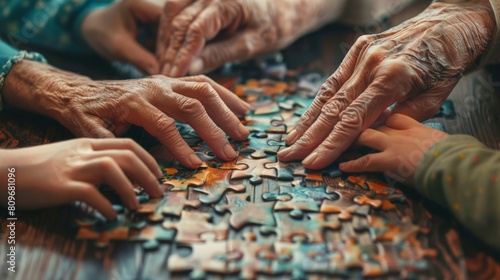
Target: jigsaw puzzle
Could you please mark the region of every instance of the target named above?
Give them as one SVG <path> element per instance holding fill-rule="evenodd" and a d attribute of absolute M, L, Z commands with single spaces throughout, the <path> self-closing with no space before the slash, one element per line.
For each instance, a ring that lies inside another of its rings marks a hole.
<path fill-rule="evenodd" d="M 106 249 L 111 242 L 141 242 L 144 249 L 155 250 L 164 243 L 171 245 L 163 268 L 175 276 L 200 279 L 209 277 L 237 276 L 244 279 L 252 279 L 262 276 L 277 276 L 283 278 L 306 279 L 313 275 L 354 278 L 395 276 L 406 277 L 425 271 L 436 256 L 436 250 L 420 240 L 427 230 L 401 216 L 399 208 L 407 203 L 405 196 L 397 189 L 369 174 L 350 176 L 339 171 L 338 162 L 356 158 L 367 152 L 362 150 L 349 151 L 331 166 L 319 171 L 306 170 L 300 162 L 283 163 L 277 160 L 277 152 L 285 145 L 284 134 L 290 131 L 310 104 L 326 77 L 316 72 L 302 73 L 285 69 L 282 62 L 266 62 L 264 69 L 254 66 L 250 77 L 260 76 L 268 78 L 240 80 L 237 84 L 228 85 L 238 96 L 251 104 L 251 111 L 240 120 L 251 132 L 248 140 L 240 142 L 228 139 L 240 156 L 232 162 L 221 162 L 192 128 L 184 124 L 177 124 L 179 131 L 204 163 L 198 170 L 185 169 L 174 161 L 162 162 L 165 191 L 162 198 L 150 199 L 139 188 L 136 193 L 142 206 L 135 212 L 130 212 L 118 204 L 114 205 L 120 217 L 115 221 L 107 222 L 92 216 L 79 218 L 77 238 L 93 243 L 98 247 Z M 446 117 L 453 117 L 452 106 L 448 104 L 441 113 Z"/>

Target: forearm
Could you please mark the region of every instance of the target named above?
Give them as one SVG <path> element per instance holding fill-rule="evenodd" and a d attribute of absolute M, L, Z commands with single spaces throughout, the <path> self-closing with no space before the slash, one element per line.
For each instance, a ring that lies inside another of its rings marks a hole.
<path fill-rule="evenodd" d="M 72 73 L 61 70 L 45 64 L 33 61 L 23 61 L 13 66 L 10 72 L 7 76 L 3 87 L 0 92 L 3 96 L 4 102 L 14 107 L 43 115 L 59 120 L 61 113 L 65 106 L 63 101 L 71 96 L 65 96 L 61 89 L 64 84 L 73 82 L 84 79 L 88 81 L 88 78 Z"/>
<path fill-rule="evenodd" d="M 448 209 L 454 214 L 461 223 L 488 244 L 500 250 L 500 241 L 497 237 L 500 232 L 500 207 L 497 201 L 500 197 L 500 152 L 488 148 L 471 136 L 454 135 L 440 142 L 427 151 L 419 165 L 415 177 L 415 185 L 418 191 L 428 198 Z"/>
<path fill-rule="evenodd" d="M 321 27 L 326 24 L 339 18 L 343 11 L 347 1 L 343 0 L 338 1 L 324 0 L 317 0 L 313 1 L 307 0 L 269 0 L 267 6 L 278 19 L 279 37 L 283 39 L 281 43 L 281 47 L 286 46 L 303 35 Z"/>

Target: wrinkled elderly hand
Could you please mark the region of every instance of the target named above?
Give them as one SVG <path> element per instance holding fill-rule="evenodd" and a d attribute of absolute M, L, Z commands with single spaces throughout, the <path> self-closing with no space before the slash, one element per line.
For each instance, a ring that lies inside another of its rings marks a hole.
<path fill-rule="evenodd" d="M 233 160 L 237 155 L 227 140 L 225 132 L 236 140 L 245 140 L 249 132 L 239 121 L 233 112 L 243 115 L 250 106 L 238 98 L 228 90 L 204 76 L 174 79 L 163 76 L 154 76 L 136 80 L 114 81 L 94 81 L 82 76 L 57 69 L 50 66 L 30 61 L 24 61 L 15 65 L 7 77 L 3 89 L 3 96 L 7 104 L 51 117 L 57 120 L 77 136 L 104 138 L 122 134 L 126 131 L 130 124 L 141 126 L 162 143 L 180 163 L 189 168 L 197 168 L 203 163 L 182 138 L 175 125 L 174 119 L 192 126 L 207 143 L 218 157 L 224 160 Z"/>
<path fill-rule="evenodd" d="M 33 209 L 59 205 L 77 201 L 84 202 L 99 212 L 108 219 L 114 219 L 116 214 L 111 205 L 94 185 L 106 183 L 117 192 L 125 206 L 131 209 L 137 209 L 139 205 L 133 187 L 133 182 L 142 187 L 151 197 L 158 197 L 162 195 L 163 191 L 157 180 L 162 174 L 153 157 L 132 140 L 128 139 L 77 139 L 62 142 L 27 148 L 12 150 L 0 150 L 0 154 L 2 158 L 0 176 L 2 180 L 0 200 L 1 205 L 7 206 L 7 191 L 14 191 L 15 205 L 17 209 Z M 15 189 L 8 189 L 8 178 L 15 183 Z"/>
<path fill-rule="evenodd" d="M 160 24 L 156 50 L 162 73 L 172 77 L 181 76 L 187 73 L 194 74 L 199 74 L 218 67 L 227 62 L 246 59 L 285 47 L 303 34 L 316 28 L 336 18 L 341 12 L 345 1 L 315 0 L 261 0 L 257 1 L 241 0 L 168 0 Z"/>
<path fill-rule="evenodd" d="M 123 0 L 115 3 L 105 8 L 94 10 L 87 15 L 82 23 L 81 30 L 83 36 L 89 45 L 100 55 L 109 60 L 117 60 L 126 61 L 134 65 L 146 73 L 151 74 L 159 74 L 159 65 L 154 54 L 143 46 L 136 40 L 139 32 L 139 25 L 147 25 L 156 31 L 162 12 L 166 0 Z"/>
<path fill-rule="evenodd" d="M 414 175 L 421 159 L 430 147 L 449 136 L 449 135 L 441 131 L 430 128 L 420 123 L 409 117 L 399 114 L 394 114 L 388 118 L 384 125 L 380 126 L 375 129 L 367 129 L 362 132 L 356 140 L 355 145 L 369 147 L 380 152 L 371 154 L 346 162 L 340 164 L 340 169 L 344 172 L 383 172 L 390 177 L 401 182 L 412 185 L 414 180 Z"/>
<path fill-rule="evenodd" d="M 435 114 L 464 72 L 486 48 L 492 36 L 495 24 L 491 7 L 480 4 L 452 4 L 434 3 L 418 16 L 381 34 L 360 37 L 351 49 L 337 70 L 323 85 L 312 105 L 301 118 L 297 126 L 285 139 L 292 146 L 279 152 L 279 159 L 285 161 L 301 159 L 305 167 L 313 169 L 323 168 L 338 158 L 340 154 L 348 148 L 361 131 L 371 126 L 391 104 L 398 102 L 392 113 L 401 113 L 421 121 Z"/>

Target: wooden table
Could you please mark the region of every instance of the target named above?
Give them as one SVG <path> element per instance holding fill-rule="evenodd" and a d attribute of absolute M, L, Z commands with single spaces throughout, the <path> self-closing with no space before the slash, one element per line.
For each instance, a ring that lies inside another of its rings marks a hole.
<path fill-rule="evenodd" d="M 74 279 L 152 279 L 168 276 L 163 264 L 171 249 L 169 245 L 162 246 L 158 251 L 147 253 L 143 252 L 139 245 L 127 243 L 104 251 L 98 251 L 83 243 L 74 240 L 75 230 L 66 227 L 74 215 L 67 206 L 57 208 L 21 213 L 16 231 L 19 244 L 16 254 L 18 274 L 6 273 L 5 237 L 6 223 L 4 212 L 0 217 L 2 240 L 0 247 L 0 279 Z M 444 276 L 451 278 L 492 279 L 500 277 L 500 256 L 486 247 L 454 221 L 448 212 L 429 202 L 422 200 L 418 194 L 408 191 L 411 203 L 408 214 L 413 218 L 436 229 L 435 246 L 442 252 Z M 500 103 L 499 99 L 500 83 L 499 69 L 481 69 L 464 77 L 454 90 L 450 98 L 454 103 L 457 115 L 452 119 L 440 119 L 445 125 L 447 131 L 454 134 L 461 133 L 473 135 L 489 146 L 496 149 L 500 149 Z M 299 67 L 333 73 L 342 58 L 342 51 L 354 41 L 355 35 L 350 28 L 328 27 L 320 31 L 305 37 L 283 52 L 286 61 L 291 68 Z M 10 149 L 38 145 L 73 137 L 68 131 L 54 121 L 24 112 L 13 110 L 7 110 L 0 114 L 0 147 Z M 61 67 L 89 75 L 95 78 L 123 78 L 131 75 L 130 69 L 111 67 L 98 59 L 86 59 L 70 58 L 57 54 L 46 52 L 47 56 L 52 63 Z M 149 146 L 141 130 L 134 130 L 128 134 L 145 146 Z"/>

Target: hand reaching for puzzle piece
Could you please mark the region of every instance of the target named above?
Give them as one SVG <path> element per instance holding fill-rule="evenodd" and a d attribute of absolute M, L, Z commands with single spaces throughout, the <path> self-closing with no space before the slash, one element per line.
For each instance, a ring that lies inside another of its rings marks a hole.
<path fill-rule="evenodd" d="M 285 139 L 292 146 L 279 152 L 280 160 L 287 161 L 302 159 L 305 167 L 311 169 L 324 168 L 337 159 L 353 142 L 360 132 L 374 124 L 376 120 L 388 113 L 386 109 L 392 104 L 397 104 L 393 112 L 410 116 L 421 121 L 434 115 L 461 77 L 464 71 L 473 64 L 477 57 L 485 51 L 491 39 L 495 26 L 494 16 L 489 1 L 475 1 L 480 3 L 464 3 L 458 4 L 434 3 L 418 16 L 381 34 L 363 36 L 358 39 L 337 70 L 322 87 L 312 105 L 303 115 L 293 131 Z"/>
<path fill-rule="evenodd" d="M 111 204 L 99 191 L 95 186 L 96 184 L 105 183 L 115 190 L 120 197 L 124 205 L 131 209 L 137 209 L 139 205 L 133 187 L 133 182 L 140 186 L 152 197 L 159 197 L 164 192 L 157 180 L 162 174 L 155 161 L 148 153 L 132 140 L 128 139 L 85 139 L 84 138 L 34 147 L 11 150 L 0 150 L 0 154 L 2 159 L 0 175 L 2 182 L 7 182 L 7 169 L 15 168 L 14 176 L 15 182 L 15 205 L 17 209 L 33 209 L 59 205 L 76 201 L 81 201 L 95 209 L 108 219 L 117 218 Z M 7 184 L 2 184 L 1 205 L 7 206 Z"/>
<path fill-rule="evenodd" d="M 229 61 L 248 59 L 286 46 L 302 35 L 317 28 L 334 19 L 340 14 L 344 1 L 317 0 L 313 1 L 305 0 L 261 0 L 257 1 L 235 0 L 202 0 L 198 1 L 184 0 L 167 0 L 160 23 L 156 50 L 160 65 L 160 70 L 162 74 L 173 77 L 181 76 L 187 73 L 194 74 L 203 73 L 216 68 Z"/>
<path fill-rule="evenodd" d="M 226 133 L 238 141 L 246 139 L 249 133 L 234 114 L 244 114 L 250 106 L 228 90 L 207 77 L 203 76 L 187 77 L 179 79 L 170 78 L 160 75 L 135 80 L 113 81 L 94 81 L 85 76 L 63 71 L 41 63 L 29 61 L 24 61 L 15 65 L 7 77 L 3 89 L 3 97 L 9 105 L 34 112 L 54 118 L 78 136 L 82 137 L 111 138 L 124 133 L 131 124 L 141 126 L 162 143 L 181 164 L 189 168 L 197 168 L 203 163 L 183 139 L 175 125 L 175 120 L 189 124 L 211 148 L 217 157 L 227 161 L 232 160 L 237 156 L 226 137 Z"/>

